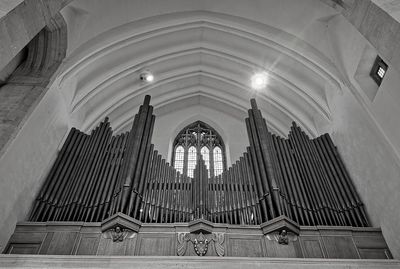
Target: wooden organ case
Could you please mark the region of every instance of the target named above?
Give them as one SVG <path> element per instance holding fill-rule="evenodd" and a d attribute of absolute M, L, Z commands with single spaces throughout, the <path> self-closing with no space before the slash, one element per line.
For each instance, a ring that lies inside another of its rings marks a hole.
<path fill-rule="evenodd" d="M 209 177 L 205 163 L 201 160 L 197 163 L 193 178 L 181 174 L 165 161 L 151 143 L 154 121 L 153 108 L 150 104 L 150 96 L 146 96 L 144 102 L 135 118 L 130 132 L 114 136 L 107 118 L 89 135 L 72 128 L 32 207 L 28 221 L 18 223 L 4 253 L 91 255 L 154 255 L 205 256 L 331 258 L 365 258 L 388 259 L 391 255 L 379 228 L 370 227 L 364 207 L 337 151 L 328 133 L 312 140 L 294 123 L 287 139 L 271 134 L 253 98 L 246 123 L 250 145 L 240 159 L 220 175 Z"/>

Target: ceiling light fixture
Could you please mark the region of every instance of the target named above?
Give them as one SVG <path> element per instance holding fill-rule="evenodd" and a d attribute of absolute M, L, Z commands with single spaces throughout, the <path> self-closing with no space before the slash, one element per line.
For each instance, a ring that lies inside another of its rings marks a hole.
<path fill-rule="evenodd" d="M 146 70 L 140 73 L 140 80 L 144 82 L 149 83 L 154 81 L 154 75 L 148 70 Z"/>
<path fill-rule="evenodd" d="M 261 72 L 263 73 L 258 73 L 254 74 L 251 78 L 251 87 L 256 90 L 260 90 L 264 88 L 265 88 L 268 83 L 268 76 L 266 72 Z"/>

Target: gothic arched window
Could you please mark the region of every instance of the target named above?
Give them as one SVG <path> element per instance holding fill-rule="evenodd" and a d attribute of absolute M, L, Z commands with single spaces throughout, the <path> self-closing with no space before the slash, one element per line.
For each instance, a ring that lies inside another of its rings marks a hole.
<path fill-rule="evenodd" d="M 172 163 L 176 170 L 190 177 L 193 177 L 193 171 L 200 157 L 203 159 L 208 170 L 208 176 L 215 176 L 221 174 L 226 168 L 225 149 L 224 144 L 219 134 L 210 126 L 200 121 L 197 121 L 184 128 L 177 136 L 174 141 Z"/>

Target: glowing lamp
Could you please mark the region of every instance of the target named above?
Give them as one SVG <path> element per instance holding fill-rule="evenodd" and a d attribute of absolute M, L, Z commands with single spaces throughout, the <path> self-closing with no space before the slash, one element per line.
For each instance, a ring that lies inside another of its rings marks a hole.
<path fill-rule="evenodd" d="M 266 86 L 268 82 L 268 75 L 264 72 L 262 73 L 258 73 L 254 74 L 251 78 L 251 87 L 256 90 L 260 90 L 266 87 Z"/>

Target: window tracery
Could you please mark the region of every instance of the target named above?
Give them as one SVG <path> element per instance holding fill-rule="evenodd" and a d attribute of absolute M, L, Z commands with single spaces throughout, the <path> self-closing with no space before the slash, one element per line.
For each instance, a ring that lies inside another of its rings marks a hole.
<path fill-rule="evenodd" d="M 177 136 L 174 141 L 172 163 L 176 170 L 190 177 L 193 177 L 193 171 L 198 160 L 202 157 L 208 169 L 208 176 L 215 176 L 221 174 L 226 169 L 225 152 L 224 144 L 220 136 L 213 128 L 201 121 L 197 121 L 184 128 Z"/>

